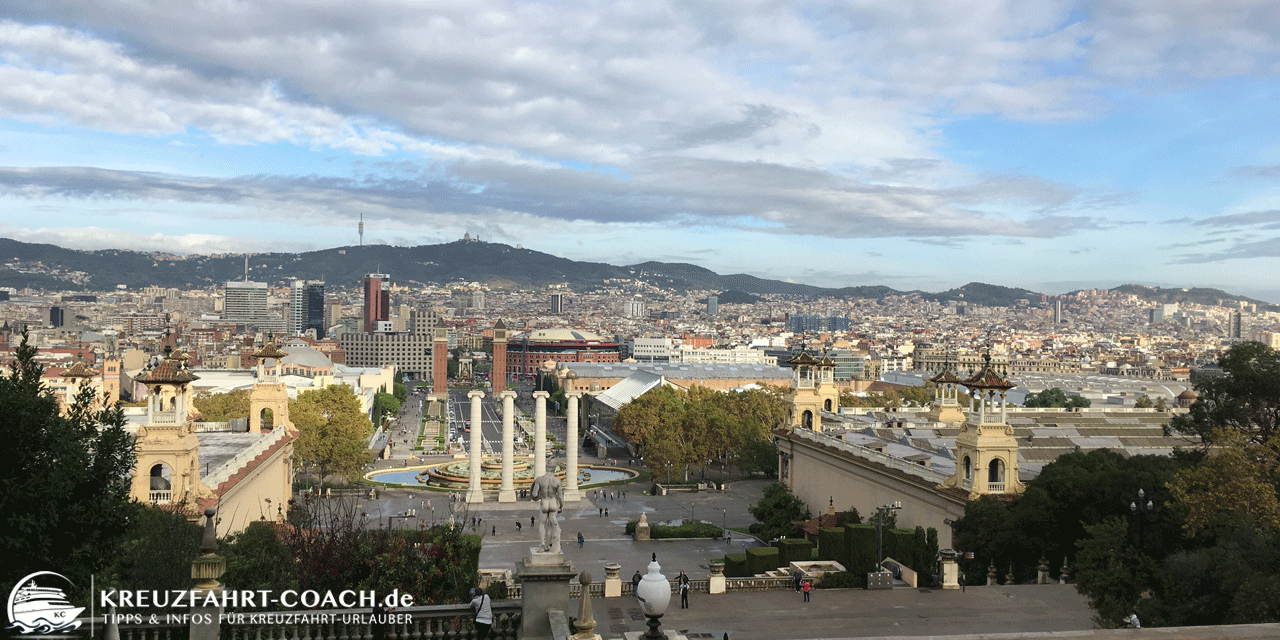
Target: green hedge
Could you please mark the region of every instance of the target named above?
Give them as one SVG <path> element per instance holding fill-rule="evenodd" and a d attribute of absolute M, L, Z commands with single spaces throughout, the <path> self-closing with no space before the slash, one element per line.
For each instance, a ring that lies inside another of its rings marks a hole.
<path fill-rule="evenodd" d="M 751 577 L 753 574 L 749 572 L 747 564 L 748 560 L 746 553 L 729 553 L 724 558 L 725 568 L 724 573 L 726 577 Z"/>
<path fill-rule="evenodd" d="M 724 531 L 717 525 L 701 522 L 687 523 L 677 526 L 672 526 L 656 524 L 650 524 L 650 539 L 697 538 L 719 538 Z M 634 537 L 639 521 L 630 521 L 626 524 L 625 531 L 626 535 Z"/>
<path fill-rule="evenodd" d="M 812 542 L 803 539 L 795 538 L 796 539 L 789 538 L 776 541 L 772 544 L 779 549 L 779 566 L 782 567 L 788 566 L 791 562 L 801 562 L 810 560 L 812 555 L 811 553 L 813 546 Z"/>
<path fill-rule="evenodd" d="M 845 537 L 849 563 L 844 565 L 849 572 L 864 574 L 875 570 L 878 539 L 876 527 L 872 525 L 860 524 L 845 524 Z"/>
<path fill-rule="evenodd" d="M 814 588 L 825 589 L 848 588 L 866 588 L 867 582 L 865 573 L 856 573 L 846 571 L 840 572 L 828 573 L 817 582 Z"/>
<path fill-rule="evenodd" d="M 746 549 L 747 559 L 747 568 L 751 575 L 761 574 L 776 569 L 780 566 L 779 561 L 780 558 L 777 547 L 753 547 Z"/>
<path fill-rule="evenodd" d="M 834 560 L 847 568 L 849 556 L 845 538 L 845 530 L 842 526 L 837 528 L 824 528 L 819 531 L 817 552 L 819 560 Z"/>

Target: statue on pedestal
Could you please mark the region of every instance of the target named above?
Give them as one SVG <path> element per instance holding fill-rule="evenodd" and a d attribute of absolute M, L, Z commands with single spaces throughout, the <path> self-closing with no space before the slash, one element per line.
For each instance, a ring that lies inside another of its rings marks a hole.
<path fill-rule="evenodd" d="M 558 554 L 562 552 L 560 542 L 560 527 L 556 517 L 563 509 L 563 489 L 561 481 L 552 473 L 547 473 L 533 480 L 529 496 L 536 501 L 540 500 L 541 519 L 539 523 L 539 530 L 543 541 L 538 551 Z"/>

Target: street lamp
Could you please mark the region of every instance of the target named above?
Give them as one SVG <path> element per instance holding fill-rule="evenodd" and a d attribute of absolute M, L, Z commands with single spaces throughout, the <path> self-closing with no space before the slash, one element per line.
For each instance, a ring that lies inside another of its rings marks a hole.
<path fill-rule="evenodd" d="M 649 640 L 663 640 L 666 636 L 659 630 L 660 624 L 660 619 L 665 613 L 671 599 L 671 583 L 660 573 L 661 569 L 654 552 L 651 562 L 648 566 L 647 573 L 636 587 L 635 594 L 641 605 L 644 615 L 649 618 L 648 623 L 648 630 L 643 637 Z"/>
<path fill-rule="evenodd" d="M 886 513 L 891 513 L 902 508 L 900 500 L 893 503 L 877 507 L 877 522 L 878 544 L 877 571 L 881 571 L 881 565 L 884 559 L 883 550 L 883 521 Z"/>
<path fill-rule="evenodd" d="M 1137 517 L 1139 526 L 1138 546 L 1141 551 L 1144 546 L 1144 536 L 1145 518 L 1146 514 L 1154 510 L 1154 504 L 1152 500 L 1146 500 L 1145 505 L 1143 502 L 1145 495 L 1145 491 L 1140 488 L 1137 493 L 1137 501 L 1131 501 L 1129 506 L 1131 514 Z"/>
<path fill-rule="evenodd" d="M 727 511 L 725 508 L 716 506 L 716 508 L 722 511 L 722 528 L 724 537 L 728 540 L 727 521 Z"/>

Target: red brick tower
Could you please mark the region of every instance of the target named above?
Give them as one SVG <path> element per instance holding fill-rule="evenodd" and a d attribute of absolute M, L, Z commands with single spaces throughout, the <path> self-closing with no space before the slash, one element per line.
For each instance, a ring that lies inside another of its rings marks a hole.
<path fill-rule="evenodd" d="M 506 389 L 506 380 L 508 376 L 506 358 L 506 352 L 508 333 L 505 325 L 500 318 L 494 326 L 493 345 L 492 392 L 495 397 Z"/>
<path fill-rule="evenodd" d="M 433 393 L 441 395 L 447 394 L 448 328 L 438 327 L 433 330 L 432 369 Z"/>

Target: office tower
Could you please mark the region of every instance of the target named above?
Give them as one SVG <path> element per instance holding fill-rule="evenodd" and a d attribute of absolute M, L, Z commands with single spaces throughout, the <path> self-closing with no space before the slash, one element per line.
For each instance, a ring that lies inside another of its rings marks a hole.
<path fill-rule="evenodd" d="M 1054 302 L 1054 324 L 1061 324 L 1063 319 L 1062 300 L 1057 298 Z"/>
<path fill-rule="evenodd" d="M 718 297 L 714 295 L 707 296 L 707 311 L 708 315 L 718 315 Z"/>
<path fill-rule="evenodd" d="M 477 310 L 485 310 L 485 292 L 481 290 L 478 290 L 473 292 L 471 298 L 471 307 Z"/>
<path fill-rule="evenodd" d="M 324 283 L 320 281 L 293 280 L 290 286 L 290 319 L 289 330 L 292 335 L 303 335 L 310 329 L 314 329 L 316 339 L 324 338 L 326 333 L 324 289 Z"/>
<path fill-rule="evenodd" d="M 50 324 L 55 328 L 59 328 L 65 325 L 65 317 L 64 310 L 58 306 L 54 306 L 50 308 Z"/>
<path fill-rule="evenodd" d="M 628 317 L 643 317 L 645 313 L 645 305 L 643 300 L 638 298 L 634 298 L 624 302 L 624 315 Z"/>
<path fill-rule="evenodd" d="M 225 283 L 224 318 L 231 321 L 242 322 L 261 322 L 267 318 L 267 283 L 263 282 L 243 281 L 229 281 Z"/>
<path fill-rule="evenodd" d="M 550 313 L 559 314 L 563 312 L 564 308 L 564 298 L 563 294 L 557 294 L 559 293 L 550 295 L 549 309 Z"/>
<path fill-rule="evenodd" d="M 1250 319 L 1249 314 L 1241 312 L 1233 312 L 1230 318 L 1229 337 L 1238 340 L 1243 339 L 1250 334 Z"/>
<path fill-rule="evenodd" d="M 364 286 L 364 331 L 373 332 L 377 330 L 379 322 L 390 321 L 390 287 L 389 274 L 369 274 L 365 277 Z"/>
<path fill-rule="evenodd" d="M 343 312 L 341 303 L 335 303 L 326 304 L 325 326 L 326 330 L 342 323 Z"/>

